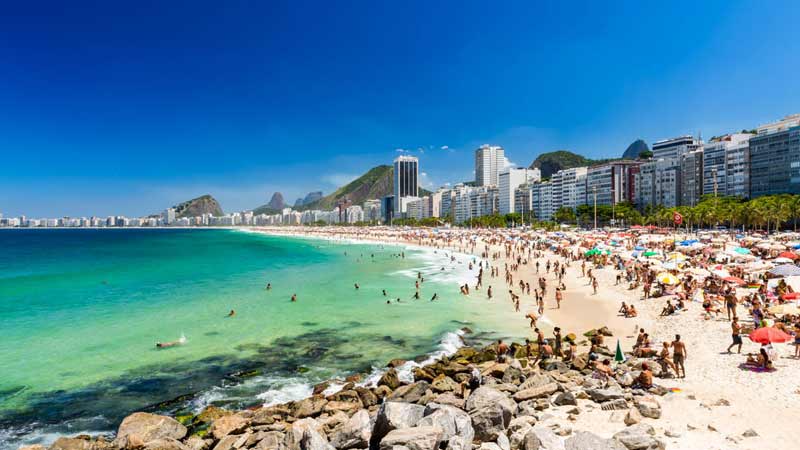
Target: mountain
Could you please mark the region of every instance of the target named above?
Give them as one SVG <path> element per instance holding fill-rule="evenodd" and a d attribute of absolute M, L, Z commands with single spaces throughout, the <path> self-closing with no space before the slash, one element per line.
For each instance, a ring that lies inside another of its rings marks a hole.
<path fill-rule="evenodd" d="M 642 152 L 646 152 L 650 150 L 647 144 L 641 139 L 637 139 L 637 140 L 630 144 L 621 157 L 624 159 L 637 159 Z"/>
<path fill-rule="evenodd" d="M 282 195 L 280 192 L 275 192 L 266 206 L 274 210 L 281 210 L 287 206 Z"/>
<path fill-rule="evenodd" d="M 392 193 L 393 187 L 393 167 L 389 165 L 380 165 L 371 169 L 361 176 L 344 186 L 339 188 L 335 191 L 327 196 L 323 196 L 302 205 L 301 209 L 306 210 L 313 209 L 330 210 L 334 208 L 339 200 L 348 199 L 354 204 L 361 205 L 365 200 L 372 199 L 379 199 Z M 321 192 L 316 192 L 308 195 L 317 194 L 321 194 Z"/>
<path fill-rule="evenodd" d="M 560 170 L 576 167 L 589 166 L 600 164 L 612 161 L 619 160 L 619 158 L 610 158 L 594 160 L 566 150 L 560 150 L 541 154 L 531 163 L 530 168 L 540 168 L 542 179 L 549 179 L 552 175 Z"/>
<path fill-rule="evenodd" d="M 323 197 L 323 191 L 315 191 L 309 193 L 303 198 L 298 198 L 294 205 L 296 208 L 313 202 L 317 201 Z"/>
<path fill-rule="evenodd" d="M 200 216 L 204 214 L 211 214 L 215 216 L 223 216 L 223 211 L 219 203 L 210 195 L 203 195 L 203 196 L 183 202 L 173 207 L 176 211 L 176 217 L 179 218 Z"/>

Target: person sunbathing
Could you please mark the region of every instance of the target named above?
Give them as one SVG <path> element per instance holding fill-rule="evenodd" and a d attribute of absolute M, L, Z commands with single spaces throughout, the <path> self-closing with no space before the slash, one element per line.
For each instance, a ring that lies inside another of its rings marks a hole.
<path fill-rule="evenodd" d="M 638 313 L 635 308 L 634 305 L 630 305 L 627 311 L 626 317 L 630 318 L 639 316 L 638 315 Z"/>
<path fill-rule="evenodd" d="M 748 354 L 747 359 L 745 365 L 759 368 L 763 369 L 768 370 L 773 368 L 772 362 L 769 357 L 764 347 L 759 349 L 759 354 L 755 356 L 752 354 Z"/>

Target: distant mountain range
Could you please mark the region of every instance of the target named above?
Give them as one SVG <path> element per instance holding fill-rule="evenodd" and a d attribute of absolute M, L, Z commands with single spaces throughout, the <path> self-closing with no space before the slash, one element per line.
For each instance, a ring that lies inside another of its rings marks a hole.
<path fill-rule="evenodd" d="M 304 198 L 298 198 L 295 202 L 294 207 L 297 208 L 307 204 L 317 201 L 323 197 L 323 191 L 314 191 L 316 192 L 311 192 L 307 194 Z"/>
<path fill-rule="evenodd" d="M 204 214 L 211 214 L 214 216 L 220 216 L 224 215 L 222 208 L 216 199 L 210 195 L 204 195 L 194 199 L 186 201 L 174 206 L 176 213 L 176 218 L 191 217 L 200 216 Z"/>
<path fill-rule="evenodd" d="M 650 150 L 647 144 L 641 139 L 637 139 L 637 140 L 630 144 L 621 157 L 624 159 L 638 159 L 643 152 L 649 152 Z"/>
<path fill-rule="evenodd" d="M 630 144 L 621 158 L 591 159 L 567 150 L 561 150 L 550 152 L 542 153 L 531 163 L 530 168 L 540 168 L 542 177 L 548 179 L 559 170 L 585 166 L 590 166 L 623 159 L 638 159 L 642 156 L 649 157 L 650 149 L 643 140 L 639 139 Z"/>

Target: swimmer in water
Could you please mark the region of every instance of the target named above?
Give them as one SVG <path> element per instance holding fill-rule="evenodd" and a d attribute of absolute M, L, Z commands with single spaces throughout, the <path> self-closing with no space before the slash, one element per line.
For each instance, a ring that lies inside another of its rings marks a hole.
<path fill-rule="evenodd" d="M 231 309 L 228 315 L 228 317 L 232 317 L 235 316 L 235 310 Z"/>
<path fill-rule="evenodd" d="M 384 290 L 383 288 L 382 293 L 384 297 L 387 296 L 387 293 L 385 289 Z"/>
<path fill-rule="evenodd" d="M 356 290 L 357 288 L 357 291 L 360 287 L 358 283 L 355 283 L 354 286 Z"/>
<path fill-rule="evenodd" d="M 438 297 L 438 293 L 434 293 L 434 294 L 431 299 L 431 301 L 435 301 Z"/>
<path fill-rule="evenodd" d="M 295 294 L 294 293 L 291 297 L 291 302 L 296 302 L 297 300 L 297 295 Z"/>
<path fill-rule="evenodd" d="M 271 283 L 267 283 L 266 287 L 264 288 L 267 290 L 271 290 Z"/>

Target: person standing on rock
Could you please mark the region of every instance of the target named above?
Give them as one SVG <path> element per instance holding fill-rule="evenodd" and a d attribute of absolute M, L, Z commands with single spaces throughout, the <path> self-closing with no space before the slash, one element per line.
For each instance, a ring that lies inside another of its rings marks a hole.
<path fill-rule="evenodd" d="M 685 378 L 686 375 L 685 372 L 684 362 L 686 358 L 686 348 L 684 343 L 680 341 L 680 335 L 676 334 L 675 339 L 671 345 L 673 349 L 673 362 L 676 368 L 676 375 L 680 378 Z M 683 374 L 681 377 L 681 371 Z"/>
<path fill-rule="evenodd" d="M 501 362 L 502 363 L 506 361 L 506 356 L 509 352 L 509 348 L 507 344 L 506 344 L 500 339 L 499 341 L 498 339 L 497 352 L 497 362 Z"/>
<path fill-rule="evenodd" d="M 555 357 L 563 357 L 562 346 L 562 338 L 561 331 L 560 327 L 555 327 L 553 332 L 555 340 L 553 349 Z"/>

